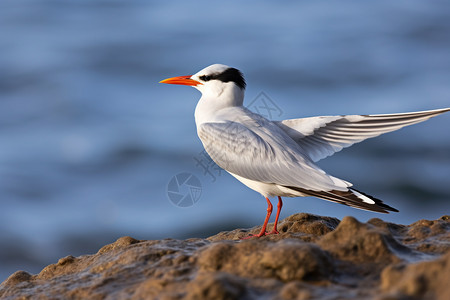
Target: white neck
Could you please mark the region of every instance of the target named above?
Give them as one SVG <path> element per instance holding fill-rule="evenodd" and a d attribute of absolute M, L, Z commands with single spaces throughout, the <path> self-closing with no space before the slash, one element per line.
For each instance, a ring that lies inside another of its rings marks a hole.
<path fill-rule="evenodd" d="M 195 112 L 195 120 L 197 127 L 201 124 L 206 122 L 210 122 L 219 121 L 216 117 L 218 111 L 225 108 L 242 106 L 244 98 L 244 90 L 240 88 L 231 82 L 225 83 L 221 82 L 221 84 L 213 85 L 208 87 L 208 89 L 200 90 L 202 92 L 202 96 L 199 101 L 196 107 Z"/>

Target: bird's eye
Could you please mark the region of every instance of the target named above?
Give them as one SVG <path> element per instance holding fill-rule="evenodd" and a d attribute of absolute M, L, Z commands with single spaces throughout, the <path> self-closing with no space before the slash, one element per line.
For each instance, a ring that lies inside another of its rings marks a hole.
<path fill-rule="evenodd" d="M 198 78 L 201 79 L 202 81 L 206 81 L 205 82 L 210 80 L 211 78 L 212 77 L 205 75 L 203 75 Z"/>

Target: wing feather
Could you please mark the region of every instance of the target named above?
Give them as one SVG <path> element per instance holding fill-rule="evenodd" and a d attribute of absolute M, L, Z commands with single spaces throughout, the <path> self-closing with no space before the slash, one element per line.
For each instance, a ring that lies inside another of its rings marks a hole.
<path fill-rule="evenodd" d="M 349 183 L 328 175 L 301 154 L 301 150 L 296 143 L 277 126 L 271 122 L 265 119 L 258 120 L 254 115 L 251 122 L 260 122 L 259 126 L 246 126 L 246 123 L 229 121 L 216 123 L 203 123 L 198 128 L 198 134 L 208 154 L 220 167 L 232 173 L 248 179 L 264 183 L 271 183 L 286 186 L 294 186 L 311 190 L 347 190 Z"/>
<path fill-rule="evenodd" d="M 366 139 L 378 136 L 384 133 L 391 132 L 410 125 L 425 121 L 434 116 L 450 111 L 450 108 L 425 111 L 393 114 L 369 115 L 358 115 L 326 116 L 285 120 L 275 123 L 281 128 L 305 151 L 312 161 L 318 161 L 356 143 L 360 142 Z"/>

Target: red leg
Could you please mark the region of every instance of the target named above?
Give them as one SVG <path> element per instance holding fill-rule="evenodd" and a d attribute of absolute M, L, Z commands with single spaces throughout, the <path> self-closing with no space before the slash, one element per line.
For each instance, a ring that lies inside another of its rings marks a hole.
<path fill-rule="evenodd" d="M 260 237 L 264 235 L 266 235 L 266 228 L 270 217 L 273 210 L 273 206 L 269 199 L 266 196 L 267 203 L 268 205 L 266 217 L 262 228 L 259 234 L 255 235 L 251 235 L 247 237 L 246 237 L 242 239 L 247 239 L 253 237 Z"/>
<path fill-rule="evenodd" d="M 273 210 L 273 206 L 269 199 L 267 198 L 266 198 L 268 205 L 266 217 L 262 228 L 260 232 L 257 236 L 258 237 L 260 237 L 266 234 L 266 228 L 270 217 Z"/>
<path fill-rule="evenodd" d="M 279 195 L 278 197 L 277 212 L 275 221 L 274 226 L 272 231 L 267 234 L 278 234 L 279 232 L 277 230 L 277 226 L 279 218 L 279 217 L 283 203 L 281 198 Z"/>

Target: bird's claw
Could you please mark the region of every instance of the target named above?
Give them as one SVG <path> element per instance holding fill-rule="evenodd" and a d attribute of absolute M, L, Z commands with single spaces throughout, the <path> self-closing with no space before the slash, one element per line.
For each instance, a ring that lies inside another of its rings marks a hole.
<path fill-rule="evenodd" d="M 266 231 L 265 235 L 278 234 L 280 233 L 275 229 L 271 230 L 273 231 L 267 233 Z"/>
<path fill-rule="evenodd" d="M 250 234 L 249 236 L 241 238 L 241 240 L 244 240 L 256 237 L 258 238 L 264 236 L 275 234 L 279 234 L 279 232 L 275 229 L 271 230 L 273 231 L 267 232 L 256 234 Z"/>

